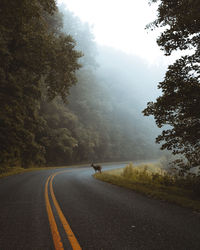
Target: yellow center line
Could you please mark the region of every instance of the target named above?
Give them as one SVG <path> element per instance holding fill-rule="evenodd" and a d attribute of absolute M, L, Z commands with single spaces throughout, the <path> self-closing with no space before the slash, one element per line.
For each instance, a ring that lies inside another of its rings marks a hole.
<path fill-rule="evenodd" d="M 59 249 L 59 250 L 61 249 L 65 250 L 64 249 L 61 239 L 60 234 L 59 234 L 55 219 L 52 211 L 49 199 L 48 192 L 48 186 L 49 180 L 51 176 L 49 176 L 46 182 L 45 187 L 45 196 L 46 206 L 49 222 L 52 235 L 54 244 L 56 250 Z"/>
<path fill-rule="evenodd" d="M 82 249 L 79 244 L 72 230 L 63 213 L 57 201 L 53 190 L 53 186 L 52 184 L 53 180 L 56 175 L 61 173 L 65 171 L 60 171 L 62 172 L 58 172 L 54 174 L 53 173 L 50 183 L 50 191 L 52 198 L 54 204 L 60 219 L 62 223 L 64 229 L 70 242 L 73 249 L 76 250 L 80 250 Z"/>
<path fill-rule="evenodd" d="M 64 170 L 66 171 L 61 171 L 51 175 L 48 178 L 45 185 L 45 195 L 46 207 L 50 226 L 54 244 L 56 250 L 60 249 L 64 250 L 63 244 L 60 236 L 56 222 L 52 210 L 49 199 L 48 192 L 48 184 L 50 188 L 50 193 L 55 207 L 58 214 L 61 222 L 68 238 L 71 244 L 73 250 L 80 250 L 82 249 L 79 244 L 72 230 L 63 213 L 57 201 L 53 190 L 53 186 L 52 183 L 55 176 L 63 172 L 70 171 L 68 170 Z M 51 181 L 50 179 L 51 177 Z"/>

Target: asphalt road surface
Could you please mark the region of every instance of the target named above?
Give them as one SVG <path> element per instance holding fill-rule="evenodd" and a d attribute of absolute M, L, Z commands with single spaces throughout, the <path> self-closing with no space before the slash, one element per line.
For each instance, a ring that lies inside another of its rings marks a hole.
<path fill-rule="evenodd" d="M 0 250 L 16 250 L 20 249 L 25 250 L 67 249 L 116 250 L 158 249 L 175 250 L 193 250 L 200 249 L 200 214 L 162 201 L 154 200 L 129 190 L 105 183 L 97 180 L 92 177 L 93 169 L 87 166 L 82 168 L 74 168 L 36 171 L 0 179 Z M 108 168 L 115 168 L 114 164 Z M 103 170 L 109 167 L 103 166 Z"/>

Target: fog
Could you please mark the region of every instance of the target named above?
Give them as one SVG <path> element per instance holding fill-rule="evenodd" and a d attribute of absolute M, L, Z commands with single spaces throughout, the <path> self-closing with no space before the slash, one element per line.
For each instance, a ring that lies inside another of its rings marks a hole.
<path fill-rule="evenodd" d="M 162 93 L 157 87 L 157 85 L 163 78 L 166 70 L 165 66 L 151 65 L 148 64 L 143 60 L 139 57 L 129 54 L 123 52 L 119 50 L 114 49 L 110 47 L 106 47 L 98 46 L 98 51 L 97 62 L 99 66 L 96 72 L 99 79 L 102 79 L 101 86 L 106 89 L 110 96 L 113 102 L 113 104 L 117 109 L 123 116 L 127 115 L 128 120 L 133 123 L 137 120 L 140 124 L 140 126 L 144 126 L 145 123 L 148 128 L 147 130 L 152 131 L 153 136 L 160 132 L 156 126 L 154 121 L 152 117 L 143 117 L 142 111 L 146 106 L 148 102 L 155 101 L 157 97 Z"/>
<path fill-rule="evenodd" d="M 119 50 L 114 49 L 111 47 L 106 47 L 98 46 L 98 53 L 97 60 L 99 67 L 97 71 L 98 75 L 103 78 L 107 81 L 107 85 L 110 89 L 110 90 L 119 94 L 119 98 L 125 102 L 128 101 L 133 104 L 136 105 L 135 108 L 141 109 L 145 108 L 148 101 L 154 101 L 161 93 L 157 86 L 158 82 L 162 80 L 164 76 L 166 70 L 165 66 L 151 65 L 148 64 L 143 60 L 139 57 L 129 54 L 123 52 Z"/>
<path fill-rule="evenodd" d="M 95 37 L 89 24 L 83 22 L 65 7 L 61 5 L 60 10 L 63 14 L 63 31 L 67 34 L 71 35 L 76 41 L 76 49 L 82 52 L 83 56 L 80 60 L 82 67 L 77 73 L 78 81 L 77 85 L 72 87 L 69 98 L 69 103 L 68 107 L 72 113 L 76 115 L 85 128 L 91 131 L 95 131 L 95 136 L 91 139 L 95 145 L 96 140 L 100 141 L 98 150 L 94 151 L 91 157 L 96 160 L 116 160 L 149 158 L 150 157 L 155 158 L 161 155 L 158 145 L 155 145 L 155 138 L 160 132 L 152 118 L 143 117 L 142 111 L 146 106 L 148 101 L 154 101 L 160 94 L 160 90 L 157 89 L 158 82 L 163 80 L 166 64 L 150 64 L 139 56 L 127 53 L 121 50 L 108 46 L 104 46 L 100 45 L 95 41 Z M 106 147 L 110 153 L 103 152 Z"/>
<path fill-rule="evenodd" d="M 71 11 L 77 16 L 78 16 L 83 23 L 87 22 L 92 27 L 92 31 L 95 40 L 98 44 L 122 50 L 124 52 L 133 54 L 139 56 L 150 63 L 156 64 L 160 60 L 165 60 L 163 53 L 159 49 L 156 43 L 156 38 L 159 31 L 148 32 L 145 27 L 148 23 L 153 21 L 156 17 L 156 4 L 149 6 L 147 0 L 134 1 L 130 0 L 108 0 L 110 1 L 104 0 L 99 1 L 91 0 L 87 0 L 83 1 L 79 0 L 58 0 L 61 9 L 66 8 Z"/>

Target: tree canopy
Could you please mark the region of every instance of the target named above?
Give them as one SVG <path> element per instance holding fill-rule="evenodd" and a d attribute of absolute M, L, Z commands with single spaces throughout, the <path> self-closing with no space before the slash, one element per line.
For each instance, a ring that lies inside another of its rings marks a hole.
<path fill-rule="evenodd" d="M 171 55 L 173 51 L 178 50 L 183 51 L 184 49 L 186 55 L 182 55 L 174 64 L 169 66 L 164 81 L 159 83 L 158 88 L 162 89 L 162 96 L 158 97 L 156 102 L 149 102 L 146 109 L 142 112 L 146 115 L 153 115 L 158 126 L 161 127 L 167 125 L 160 136 L 158 136 L 156 141 L 159 143 L 164 142 L 161 149 L 169 149 L 175 154 L 181 154 L 187 159 L 187 163 L 182 168 L 187 169 L 200 165 L 200 93 L 200 6 L 200 2 L 197 0 L 163 0 L 159 1 L 153 0 L 150 2 L 158 2 L 158 16 L 156 20 L 147 26 L 152 28 L 159 27 L 164 27 L 166 28 L 158 38 L 157 42 L 166 55 Z"/>
<path fill-rule="evenodd" d="M 54 0 L 36 0 L 29 2 L 25 0 L 7 1 L 2 0 L 0 4 L 0 59 L 1 63 L 0 68 L 0 103 L 1 107 L 0 112 L 0 165 L 6 164 L 13 165 L 17 164 L 26 167 L 34 163 L 39 164 L 45 162 L 44 155 L 45 148 L 37 141 L 36 136 L 37 132 L 43 125 L 43 121 L 39 115 L 40 102 L 44 91 L 50 100 L 60 95 L 65 100 L 69 88 L 76 82 L 75 71 L 80 68 L 78 61 L 81 54 L 74 49 L 75 43 L 72 37 L 62 34 L 60 24 L 54 17 L 58 11 Z M 56 28 L 52 29 L 52 22 Z"/>

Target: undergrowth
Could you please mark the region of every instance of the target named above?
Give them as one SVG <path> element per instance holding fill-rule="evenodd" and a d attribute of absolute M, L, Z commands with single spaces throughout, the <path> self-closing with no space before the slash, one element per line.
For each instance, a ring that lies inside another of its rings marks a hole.
<path fill-rule="evenodd" d="M 143 164 L 138 166 L 134 166 L 132 162 L 124 168 L 119 170 L 112 170 L 106 171 L 101 174 L 94 174 L 95 178 L 123 187 L 132 189 L 136 191 L 147 195 L 153 197 L 172 202 L 183 206 L 192 208 L 200 211 L 200 201 L 199 197 L 200 191 L 200 180 L 199 176 L 193 174 L 189 174 L 185 177 L 176 175 L 178 174 L 167 172 L 169 171 L 164 170 L 160 164 Z"/>
<path fill-rule="evenodd" d="M 42 168 L 30 168 L 26 169 L 19 167 L 8 167 L 6 168 L 0 168 L 0 178 L 6 177 L 9 176 L 18 174 L 32 171 L 44 169 Z"/>

